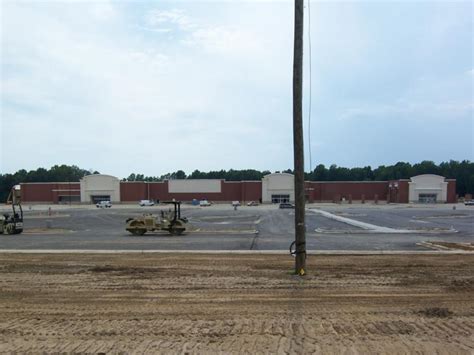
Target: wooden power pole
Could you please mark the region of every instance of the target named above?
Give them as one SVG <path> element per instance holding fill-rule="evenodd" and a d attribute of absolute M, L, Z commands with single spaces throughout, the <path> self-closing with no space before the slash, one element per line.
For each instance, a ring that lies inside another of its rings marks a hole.
<path fill-rule="evenodd" d="M 294 43 L 293 82 L 293 130 L 294 152 L 294 161 L 295 213 L 295 248 L 296 252 L 295 263 L 295 274 L 304 275 L 306 271 L 305 214 L 304 166 L 304 149 L 303 134 L 302 111 L 302 90 L 303 68 L 303 33 L 304 7 L 303 0 L 295 0 L 295 20 Z"/>

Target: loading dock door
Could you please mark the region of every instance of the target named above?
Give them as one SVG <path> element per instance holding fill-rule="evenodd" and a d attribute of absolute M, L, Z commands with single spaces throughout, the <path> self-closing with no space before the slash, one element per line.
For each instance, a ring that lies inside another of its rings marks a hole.
<path fill-rule="evenodd" d="M 437 194 L 419 194 L 419 202 L 422 203 L 436 203 L 437 201 Z"/>

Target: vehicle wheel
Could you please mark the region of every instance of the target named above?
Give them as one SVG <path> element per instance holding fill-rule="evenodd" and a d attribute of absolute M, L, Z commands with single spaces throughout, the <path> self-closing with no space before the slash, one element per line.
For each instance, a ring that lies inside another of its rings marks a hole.
<path fill-rule="evenodd" d="M 186 229 L 178 228 L 172 228 L 170 231 L 171 234 L 174 235 L 181 235 L 185 230 Z"/>
<path fill-rule="evenodd" d="M 184 224 L 183 222 L 178 220 L 179 221 L 176 221 L 174 225 L 170 227 L 170 230 L 169 230 L 172 235 L 181 235 L 185 230 L 186 229 Z"/>
<path fill-rule="evenodd" d="M 131 231 L 133 235 L 140 236 L 144 235 L 146 233 L 146 229 L 135 229 Z"/>
<path fill-rule="evenodd" d="M 147 231 L 143 222 L 137 221 L 135 221 L 130 223 L 130 227 L 134 229 L 129 229 L 129 233 L 130 232 L 134 235 L 139 236 L 144 235 L 146 232 Z"/>
<path fill-rule="evenodd" d="M 23 229 L 14 229 L 14 233 L 12 234 L 21 234 L 23 231 Z"/>
<path fill-rule="evenodd" d="M 5 229 L 7 234 L 14 234 L 15 230 L 14 224 L 10 223 L 8 224 L 7 224 Z"/>

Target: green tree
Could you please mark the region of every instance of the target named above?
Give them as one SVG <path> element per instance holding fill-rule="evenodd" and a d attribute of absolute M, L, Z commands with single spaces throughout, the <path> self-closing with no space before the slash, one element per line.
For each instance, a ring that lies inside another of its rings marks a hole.
<path fill-rule="evenodd" d="M 320 164 L 318 165 L 317 165 L 313 172 L 312 176 L 312 180 L 315 181 L 326 181 L 328 177 L 328 171 L 325 166 L 324 164 Z"/>
<path fill-rule="evenodd" d="M 129 175 L 126 180 L 129 181 L 136 181 L 136 175 L 133 173 Z"/>
<path fill-rule="evenodd" d="M 176 179 L 186 179 L 186 173 L 184 171 L 180 170 L 179 169 L 176 173 Z"/>
<path fill-rule="evenodd" d="M 439 167 L 432 161 L 421 161 L 423 162 L 413 165 L 413 168 L 415 175 L 428 174 L 439 174 Z"/>

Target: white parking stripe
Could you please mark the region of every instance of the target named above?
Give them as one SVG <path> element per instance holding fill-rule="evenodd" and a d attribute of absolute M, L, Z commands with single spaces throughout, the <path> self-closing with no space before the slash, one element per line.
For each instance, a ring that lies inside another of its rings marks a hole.
<path fill-rule="evenodd" d="M 351 225 L 357 227 L 361 228 L 365 230 L 377 233 L 392 234 L 406 234 L 423 233 L 421 234 L 437 232 L 442 233 L 457 233 L 457 230 L 452 228 L 448 230 L 437 231 L 421 230 L 397 229 L 386 227 L 384 227 L 364 222 L 359 221 L 345 217 L 340 216 L 333 214 L 329 212 L 318 209 L 308 209 L 308 211 L 321 215 L 327 218 Z"/>

